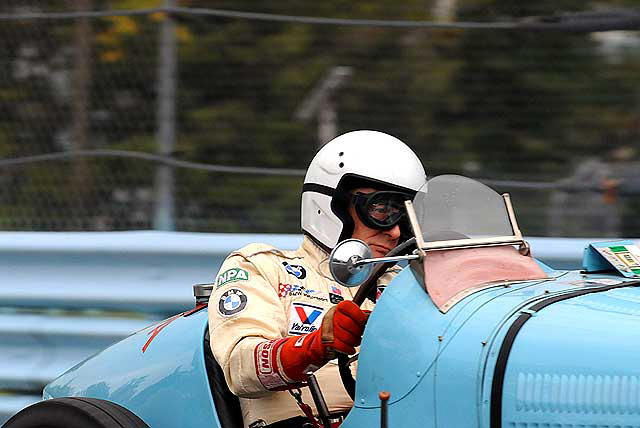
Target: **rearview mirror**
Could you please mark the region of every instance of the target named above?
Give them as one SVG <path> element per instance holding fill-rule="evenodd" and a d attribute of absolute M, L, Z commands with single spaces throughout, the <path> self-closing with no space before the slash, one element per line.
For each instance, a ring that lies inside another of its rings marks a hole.
<path fill-rule="evenodd" d="M 355 287 L 360 285 L 365 282 L 372 270 L 373 264 L 354 265 L 358 262 L 365 259 L 371 259 L 372 253 L 367 244 L 360 240 L 354 239 L 348 239 L 339 243 L 332 252 L 329 259 L 330 271 L 334 279 L 340 284 L 349 287 Z"/>

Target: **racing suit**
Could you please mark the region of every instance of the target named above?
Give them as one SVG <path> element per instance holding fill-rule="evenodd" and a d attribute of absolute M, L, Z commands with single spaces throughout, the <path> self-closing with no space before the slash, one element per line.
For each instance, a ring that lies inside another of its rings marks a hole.
<path fill-rule="evenodd" d="M 329 272 L 328 254 L 306 236 L 302 244 L 296 251 L 282 251 L 265 244 L 251 244 L 230 254 L 223 263 L 216 279 L 216 287 L 209 300 L 209 324 L 212 352 L 223 371 L 230 390 L 239 397 L 245 426 L 258 425 L 260 420 L 267 424 L 303 415 L 292 396 L 286 391 L 273 391 L 287 386 L 283 379 L 260 363 L 256 347 L 264 341 L 310 333 L 318 329 L 327 310 L 344 299 L 351 300 L 358 289 L 344 287 L 333 281 Z M 315 373 L 331 413 L 347 412 L 353 403 L 341 384 L 336 361 L 332 360 Z M 399 270 L 393 267 L 378 280 L 378 295 Z M 303 401 L 315 408 L 307 387 L 303 389 Z M 374 304 L 367 300 L 361 308 L 371 310 Z"/>

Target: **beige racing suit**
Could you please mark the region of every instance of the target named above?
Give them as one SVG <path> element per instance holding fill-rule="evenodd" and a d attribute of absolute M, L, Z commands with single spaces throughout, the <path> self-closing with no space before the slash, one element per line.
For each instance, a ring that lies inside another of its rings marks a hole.
<path fill-rule="evenodd" d="M 278 388 L 286 388 L 286 381 L 259 361 L 260 357 L 256 351 L 257 345 L 266 341 L 309 333 L 318 329 L 327 310 L 343 299 L 351 300 L 358 289 L 344 287 L 333 281 L 328 269 L 328 254 L 306 236 L 300 248 L 294 251 L 282 251 L 266 244 L 251 244 L 230 254 L 223 264 L 216 278 L 216 287 L 209 300 L 209 327 L 213 354 L 222 368 L 230 390 L 239 396 L 245 427 L 262 420 L 267 424 L 303 415 L 292 396 L 286 391 L 272 391 Z M 352 401 L 344 390 L 339 375 L 336 360 L 330 362 L 315 373 L 331 413 L 346 412 L 352 407 Z M 395 268 L 381 277 L 378 283 L 378 295 L 400 269 Z M 307 388 L 303 388 L 303 401 L 315 408 Z M 361 307 L 371 310 L 374 304 L 368 300 Z"/>

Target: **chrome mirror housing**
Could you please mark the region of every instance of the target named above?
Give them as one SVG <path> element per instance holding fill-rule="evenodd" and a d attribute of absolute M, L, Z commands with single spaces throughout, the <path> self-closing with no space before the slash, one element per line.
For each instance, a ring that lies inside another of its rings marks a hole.
<path fill-rule="evenodd" d="M 334 279 L 340 284 L 349 287 L 355 287 L 360 285 L 365 282 L 372 270 L 373 264 L 358 264 L 361 260 L 371 259 L 372 253 L 368 245 L 363 241 L 356 239 L 348 239 L 339 243 L 333 250 L 330 255 L 329 261 L 330 271 Z"/>

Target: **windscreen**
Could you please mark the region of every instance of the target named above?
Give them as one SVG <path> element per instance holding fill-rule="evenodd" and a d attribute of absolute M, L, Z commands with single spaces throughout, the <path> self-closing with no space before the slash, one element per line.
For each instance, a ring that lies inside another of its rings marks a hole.
<path fill-rule="evenodd" d="M 426 242 L 474 238 L 501 237 L 514 235 L 505 203 L 501 195 L 485 185 L 469 178 L 457 175 L 442 175 L 430 179 L 418 192 L 413 202 L 417 217 Z"/>
<path fill-rule="evenodd" d="M 423 267 L 425 287 L 434 304 L 444 313 L 465 297 L 475 291 L 507 282 L 546 279 L 546 275 L 533 258 L 521 254 L 512 245 L 492 246 L 504 238 L 514 237 L 515 233 L 512 227 L 506 203 L 503 197 L 485 185 L 469 178 L 455 175 L 442 175 L 430 179 L 414 198 L 414 209 L 426 242 L 435 244 L 432 248 L 439 249 L 425 253 Z M 438 241 L 457 241 L 465 239 L 487 239 L 485 247 L 482 241 L 474 241 L 472 247 L 464 248 L 465 242 L 461 241 L 438 248 Z"/>

